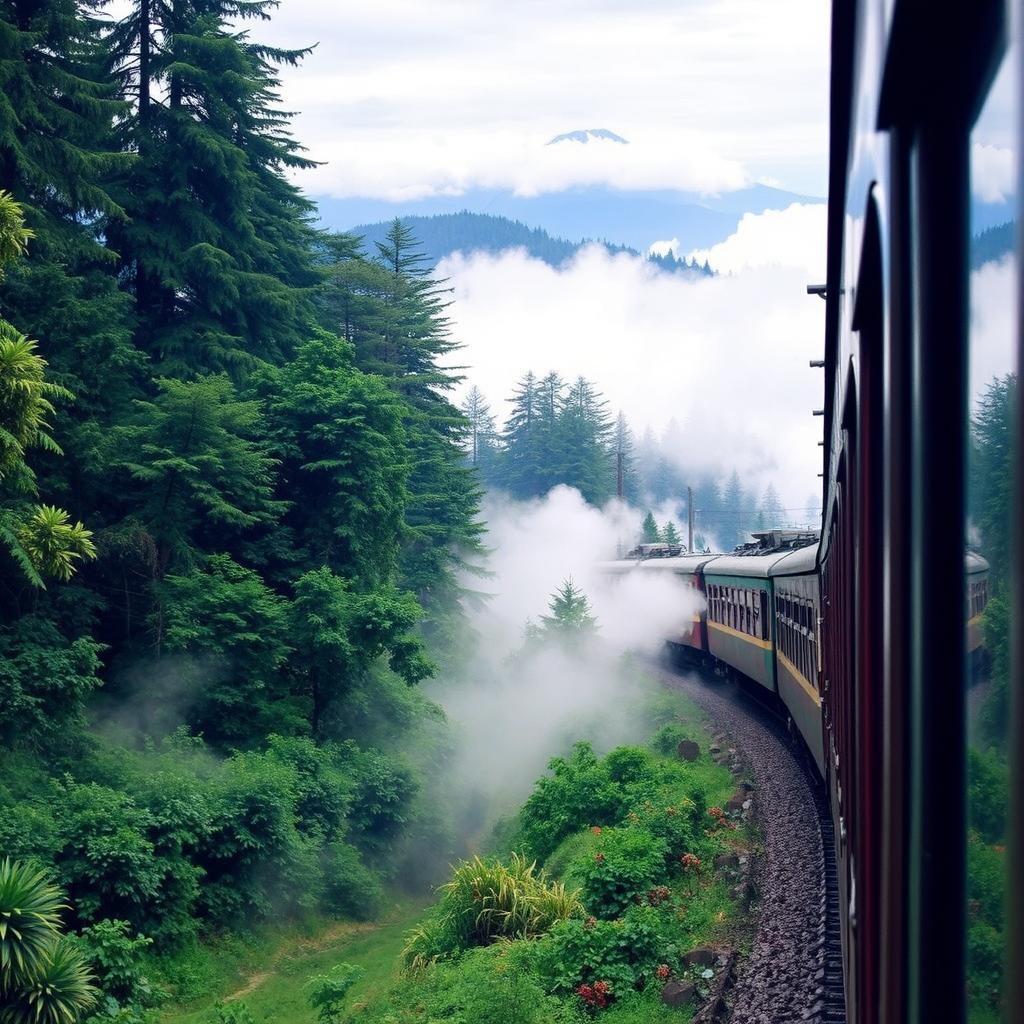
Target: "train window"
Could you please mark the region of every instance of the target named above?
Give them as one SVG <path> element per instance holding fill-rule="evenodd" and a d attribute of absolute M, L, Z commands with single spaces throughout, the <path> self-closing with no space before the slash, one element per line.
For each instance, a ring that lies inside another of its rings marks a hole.
<path fill-rule="evenodd" d="M 970 1020 L 1005 1020 L 1003 963 L 1008 949 L 1006 923 L 1008 774 L 1010 563 L 1015 524 L 1010 507 L 1014 461 L 1011 411 L 1018 392 L 1016 305 L 1018 268 L 1015 240 L 1019 198 L 1016 194 L 1018 55 L 1011 49 L 997 73 L 971 135 L 970 314 L 968 363 L 969 433 L 966 506 L 965 605 L 968 762 L 967 909 L 967 941 L 966 986 Z"/>

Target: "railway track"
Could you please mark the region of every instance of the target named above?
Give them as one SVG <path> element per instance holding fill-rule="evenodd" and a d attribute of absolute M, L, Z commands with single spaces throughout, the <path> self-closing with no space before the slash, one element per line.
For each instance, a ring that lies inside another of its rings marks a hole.
<path fill-rule="evenodd" d="M 804 749 L 790 740 L 785 722 L 777 713 L 734 682 L 722 681 L 699 670 L 658 667 L 665 684 L 681 689 L 701 708 L 737 755 L 754 785 L 754 820 L 758 825 L 765 850 L 753 864 L 755 931 L 750 955 L 738 961 L 721 1019 L 737 1024 L 788 1024 L 793 1021 L 839 1024 L 845 1020 L 835 861 L 831 819 L 824 789 L 808 768 Z"/>

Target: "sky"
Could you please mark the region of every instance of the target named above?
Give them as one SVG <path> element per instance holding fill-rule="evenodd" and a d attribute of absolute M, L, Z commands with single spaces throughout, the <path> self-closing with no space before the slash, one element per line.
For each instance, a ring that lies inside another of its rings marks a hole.
<path fill-rule="evenodd" d="M 382 0 L 372 3 L 284 0 L 270 24 L 253 26 L 253 36 L 285 46 L 317 46 L 298 68 L 283 71 L 284 106 L 297 112 L 294 131 L 323 166 L 300 176 L 303 187 L 314 194 L 407 198 L 486 187 L 505 188 L 527 194 L 598 181 L 615 187 L 674 188 L 711 192 L 727 191 L 758 180 L 804 194 L 823 195 L 826 185 L 828 5 L 824 0 L 506 0 Z M 543 145 L 560 132 L 600 126 L 628 138 L 630 146 L 606 145 L 566 168 L 564 148 Z"/>

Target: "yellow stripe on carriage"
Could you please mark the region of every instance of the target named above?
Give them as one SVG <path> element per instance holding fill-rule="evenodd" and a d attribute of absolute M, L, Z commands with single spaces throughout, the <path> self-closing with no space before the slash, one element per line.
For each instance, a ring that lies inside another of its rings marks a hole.
<path fill-rule="evenodd" d="M 794 679 L 808 694 L 816 705 L 820 707 L 821 701 L 820 695 L 814 686 L 781 651 L 777 651 L 777 657 L 779 661 L 787 670 Z"/>
<path fill-rule="evenodd" d="M 772 644 L 770 640 L 764 640 L 752 636 L 718 622 L 708 619 L 707 626 L 711 628 L 749 643 L 764 650 L 772 650 Z"/>

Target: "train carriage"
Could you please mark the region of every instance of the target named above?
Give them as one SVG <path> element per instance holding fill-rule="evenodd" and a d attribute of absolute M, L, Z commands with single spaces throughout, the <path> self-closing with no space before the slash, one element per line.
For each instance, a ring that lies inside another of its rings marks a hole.
<path fill-rule="evenodd" d="M 769 570 L 788 553 L 778 552 L 765 555 L 725 555 L 706 563 L 703 574 L 708 606 L 707 613 L 707 641 L 710 654 L 772 692 L 776 690 Z"/>
<path fill-rule="evenodd" d="M 825 772 L 819 683 L 822 669 L 820 588 L 817 565 L 817 545 L 812 545 L 787 554 L 769 569 L 775 622 L 776 679 L 779 696 L 813 757 L 821 775 Z"/>
<path fill-rule="evenodd" d="M 677 635 L 667 638 L 668 642 L 679 646 L 704 653 L 708 652 L 707 623 L 707 606 L 703 568 L 717 556 L 710 554 L 683 555 L 667 558 L 650 559 L 640 562 L 638 567 L 641 572 L 647 573 L 670 572 L 698 594 L 700 599 L 697 610 L 692 613 L 689 623 L 683 623 Z"/>

